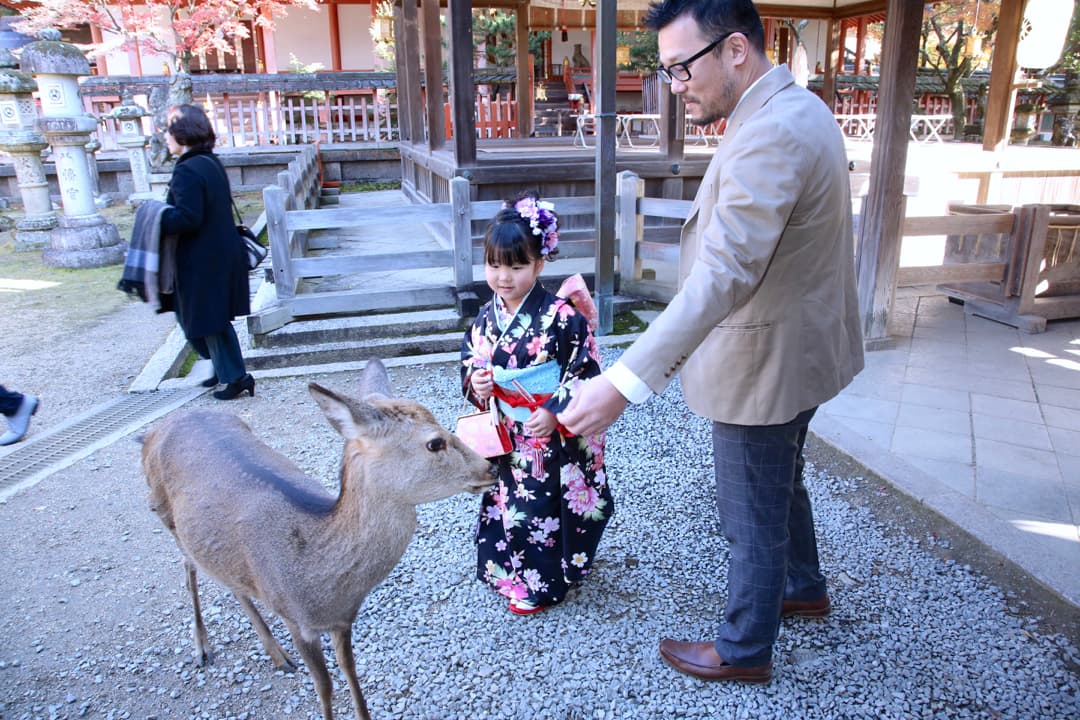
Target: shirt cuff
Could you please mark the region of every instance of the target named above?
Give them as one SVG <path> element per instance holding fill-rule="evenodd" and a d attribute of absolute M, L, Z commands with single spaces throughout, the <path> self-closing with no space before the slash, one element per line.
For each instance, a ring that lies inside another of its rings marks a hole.
<path fill-rule="evenodd" d="M 649 399 L 653 394 L 651 388 L 627 367 L 618 361 L 613 365 L 603 372 L 604 377 L 631 403 L 640 403 Z"/>

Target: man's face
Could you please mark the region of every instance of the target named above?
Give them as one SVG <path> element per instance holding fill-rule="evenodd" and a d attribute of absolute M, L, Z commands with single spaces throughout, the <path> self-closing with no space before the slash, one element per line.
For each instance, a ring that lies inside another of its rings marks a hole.
<path fill-rule="evenodd" d="M 690 80 L 682 81 L 672 78 L 671 92 L 682 96 L 686 110 L 692 122 L 698 125 L 707 125 L 730 115 L 741 94 L 729 57 L 724 51 L 730 37 L 711 52 L 692 61 L 687 67 L 690 73 Z M 659 60 L 666 68 L 692 57 L 716 39 L 702 35 L 699 25 L 689 13 L 684 13 L 658 32 Z"/>

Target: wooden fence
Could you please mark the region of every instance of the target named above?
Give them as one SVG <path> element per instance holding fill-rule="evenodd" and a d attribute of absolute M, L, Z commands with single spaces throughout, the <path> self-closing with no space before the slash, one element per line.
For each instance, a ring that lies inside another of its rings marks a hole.
<path fill-rule="evenodd" d="M 252 94 L 225 93 L 197 98 L 203 102 L 213 123 L 219 147 L 284 146 L 312 143 L 389 142 L 398 140 L 397 107 L 381 90 L 361 94 L 341 94 L 317 93 L 309 97 L 271 92 Z M 116 120 L 104 116 L 119 105 L 119 99 L 111 96 L 88 96 L 83 99 L 87 111 L 101 119 L 97 133 L 103 150 L 110 151 L 119 149 L 117 142 L 119 128 Z M 151 121 L 148 117 L 143 119 L 143 134 L 151 134 Z"/>
<path fill-rule="evenodd" d="M 411 205 L 405 213 L 401 207 L 307 209 L 308 190 L 288 190 L 300 184 L 306 189 L 309 170 L 298 170 L 263 192 L 276 288 L 276 304 L 248 318 L 252 334 L 266 333 L 296 319 L 332 314 L 402 311 L 424 307 L 455 306 L 463 317 L 476 313 L 474 267 L 484 265 L 481 229 L 502 207 L 501 201 L 470 201 L 470 182 L 458 176 L 450 181 L 450 202 Z M 970 303 L 969 311 L 1037 332 L 1045 328 L 1046 319 L 1080 316 L 1080 207 L 1035 205 L 1002 212 L 992 208 L 973 214 L 907 218 L 903 230 L 904 238 L 946 237 L 948 250 L 938 265 L 898 268 L 894 278 L 899 285 L 940 284 L 943 290 Z M 680 228 L 692 205 L 687 201 L 643 196 L 644 180 L 626 170 L 618 175 L 616 227 L 618 290 L 621 294 L 667 303 L 676 293 Z M 309 257 L 309 232 L 355 227 L 361 223 L 382 226 L 429 224 L 444 229 L 449 240 L 438 250 L 409 250 L 404 246 L 391 252 Z M 339 275 L 422 270 L 427 277 L 449 270 L 447 283 L 376 292 L 357 290 L 305 292 L 304 280 Z M 560 233 L 560 258 L 596 258 L 595 227 L 572 228 Z M 594 216 L 594 197 L 552 197 L 562 218 Z M 1049 280 L 1058 283 L 1056 298 L 1040 298 L 1037 286 Z"/>
<path fill-rule="evenodd" d="M 340 313 L 360 313 L 440 306 L 456 306 L 463 315 L 475 312 L 474 266 L 483 264 L 482 234 L 475 229 L 482 227 L 502 208 L 502 201 L 469 201 L 469 181 L 459 177 L 450 182 L 451 202 L 411 205 L 405 213 L 400 206 L 362 209 L 339 207 L 314 210 L 303 208 L 290 198 L 282 183 L 264 189 L 267 231 L 270 242 L 276 298 L 274 306 L 249 316 L 249 328 L 253 334 L 264 334 L 299 318 Z M 310 233 L 355 227 L 362 219 L 363 224 L 384 226 L 428 224 L 444 229 L 449 238 L 448 250 L 404 250 L 385 253 L 309 257 Z M 328 276 L 408 270 L 440 271 L 450 269 L 450 283 L 396 289 L 374 293 L 357 290 L 304 292 L 304 281 Z M 592 228 L 560 232 L 560 258 L 593 257 L 595 241 Z M 592 197 L 550 198 L 558 207 L 561 218 L 595 213 Z"/>

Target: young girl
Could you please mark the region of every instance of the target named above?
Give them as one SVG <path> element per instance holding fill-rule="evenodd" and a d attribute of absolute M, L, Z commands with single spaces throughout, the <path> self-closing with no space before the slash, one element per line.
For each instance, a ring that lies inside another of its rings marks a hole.
<path fill-rule="evenodd" d="M 545 290 L 536 280 L 542 269 L 557 253 L 557 219 L 551 204 L 526 194 L 500 211 L 485 234 L 485 279 L 494 294 L 465 335 L 462 351 L 463 388 L 470 400 L 483 409 L 492 396 L 514 445 L 511 453 L 498 459 L 500 481 L 483 496 L 477 534 L 478 556 L 477 576 L 508 598 L 510 612 L 528 615 L 564 600 L 568 589 L 581 582 L 590 569 L 604 528 L 614 509 L 603 466 L 604 436 L 575 437 L 557 423 L 556 416 L 569 403 L 575 382 L 600 374 L 598 349 L 585 315 L 571 303 Z"/>

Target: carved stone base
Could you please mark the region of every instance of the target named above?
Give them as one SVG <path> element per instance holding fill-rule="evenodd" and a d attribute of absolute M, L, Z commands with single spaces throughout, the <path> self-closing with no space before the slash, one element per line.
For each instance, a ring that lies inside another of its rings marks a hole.
<path fill-rule="evenodd" d="M 95 215 L 75 217 L 62 217 L 57 228 L 52 231 L 49 248 L 43 251 L 43 262 L 50 267 L 75 268 L 88 268 L 119 264 L 123 262 L 126 244 L 121 242 L 118 232 L 115 226 L 105 221 L 103 216 Z"/>
<path fill-rule="evenodd" d="M 51 230 L 16 230 L 15 234 L 14 251 L 18 252 L 37 251 L 41 250 L 49 246 L 51 239 Z"/>
<path fill-rule="evenodd" d="M 149 172 L 150 192 L 150 198 L 164 201 L 167 194 L 169 184 L 172 176 L 172 172 Z"/>
<path fill-rule="evenodd" d="M 50 246 L 52 229 L 58 225 L 58 217 L 51 213 L 46 215 L 32 216 L 25 216 L 15 221 L 15 237 L 14 250 L 17 252 L 41 250 Z"/>

